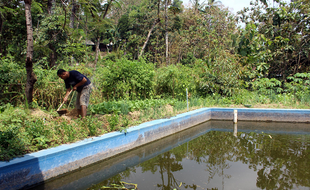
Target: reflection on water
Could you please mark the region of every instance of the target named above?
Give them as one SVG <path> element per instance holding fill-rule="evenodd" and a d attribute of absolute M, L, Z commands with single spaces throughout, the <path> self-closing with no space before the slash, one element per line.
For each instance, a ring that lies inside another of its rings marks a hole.
<path fill-rule="evenodd" d="M 64 190 L 81 189 L 103 189 L 103 187 L 114 187 L 121 182 L 137 184 L 139 190 L 158 190 L 191 189 L 195 190 L 202 189 L 209 190 L 224 189 L 228 190 L 271 189 L 310 189 L 310 124 L 283 123 L 240 122 L 236 125 L 228 121 L 210 121 L 176 134 L 119 155 L 112 158 L 75 171 L 45 183 L 44 186 L 38 186 L 33 189 L 43 189 L 47 190 L 54 189 Z M 124 184 L 129 189 L 134 189 L 134 185 Z"/>
<path fill-rule="evenodd" d="M 104 186 L 110 186 L 123 181 L 137 184 L 140 190 L 149 189 L 163 189 L 167 190 L 176 189 L 279 189 L 309 189 L 310 185 L 310 135 L 306 132 L 301 131 L 289 134 L 282 131 L 277 133 L 274 131 L 265 132 L 261 131 L 243 132 L 244 127 L 237 132 L 236 127 L 231 124 L 231 130 L 224 129 L 217 131 L 211 130 L 205 134 L 161 154 L 135 166 L 127 168 L 126 170 L 110 178 L 90 187 L 89 189 L 99 189 Z"/>

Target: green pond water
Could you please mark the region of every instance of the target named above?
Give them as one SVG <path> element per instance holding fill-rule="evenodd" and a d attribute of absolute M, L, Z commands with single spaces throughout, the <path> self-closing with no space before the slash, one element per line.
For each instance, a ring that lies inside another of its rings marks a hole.
<path fill-rule="evenodd" d="M 219 189 L 236 190 L 242 189 L 246 190 L 257 189 L 310 189 L 310 124 L 284 123 L 240 122 L 235 126 L 232 122 L 210 121 L 187 130 L 119 155 L 107 160 L 102 161 L 45 183 L 34 189 L 110 189 L 116 189 L 121 186 L 131 189 L 148 190 L 200 189 L 213 190 Z"/>

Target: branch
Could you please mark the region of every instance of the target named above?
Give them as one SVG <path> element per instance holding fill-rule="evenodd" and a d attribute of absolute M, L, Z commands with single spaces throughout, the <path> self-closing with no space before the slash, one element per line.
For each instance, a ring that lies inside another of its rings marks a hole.
<path fill-rule="evenodd" d="M 107 5 L 107 7 L 104 13 L 103 18 L 104 19 L 105 18 L 110 7 L 113 1 L 114 0 L 111 0 Z"/>

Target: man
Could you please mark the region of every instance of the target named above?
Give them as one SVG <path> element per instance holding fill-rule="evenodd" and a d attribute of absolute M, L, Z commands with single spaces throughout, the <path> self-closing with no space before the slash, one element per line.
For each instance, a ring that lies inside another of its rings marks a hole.
<path fill-rule="evenodd" d="M 86 116 L 89 99 L 91 92 L 92 86 L 90 80 L 85 76 L 79 72 L 75 70 L 70 71 L 66 71 L 62 69 L 57 70 L 57 75 L 64 80 L 66 89 L 66 93 L 64 98 L 64 102 L 66 102 L 71 91 L 71 86 L 73 91 L 77 91 L 76 107 L 78 111 L 79 116 L 83 118 Z"/>

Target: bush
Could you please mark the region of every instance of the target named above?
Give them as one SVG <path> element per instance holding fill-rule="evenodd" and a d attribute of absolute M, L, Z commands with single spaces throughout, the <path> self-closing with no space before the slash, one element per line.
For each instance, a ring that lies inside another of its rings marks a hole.
<path fill-rule="evenodd" d="M 214 58 L 214 60 L 210 59 L 206 59 L 204 65 L 198 65 L 201 71 L 197 80 L 196 86 L 198 95 L 205 97 L 209 94 L 218 94 L 226 96 L 231 96 L 240 86 L 239 81 L 239 77 L 241 69 L 242 69 L 238 62 L 236 57 L 225 52 L 221 52 L 224 54 Z"/>
<path fill-rule="evenodd" d="M 285 90 L 283 90 L 287 93 L 291 93 L 295 95 L 298 100 L 300 100 L 304 99 L 304 98 L 309 96 L 310 92 L 309 83 L 310 85 L 310 73 L 297 73 L 293 76 L 287 77 L 287 78 L 289 82 L 287 82 L 284 84 Z M 307 99 L 309 98 L 305 98 Z"/>
<path fill-rule="evenodd" d="M 21 64 L 15 61 L 11 55 L 6 56 L 8 57 L 2 57 L 0 60 L 0 76 L 1 74 L 0 83 L 0 103 L 6 104 L 7 103 L 11 103 L 15 105 L 23 101 L 23 97 L 24 97 L 23 93 L 24 85 L 26 81 L 26 71 L 24 67 L 21 66 L 24 64 Z"/>
<path fill-rule="evenodd" d="M 103 65 L 97 69 L 97 73 L 95 82 L 97 87 L 102 91 L 104 97 L 108 99 L 116 99 L 114 100 L 123 99 L 144 99 L 152 97 L 154 94 L 154 76 L 155 74 L 154 69 L 154 65 L 151 63 L 146 63 L 144 60 L 140 61 L 132 61 L 125 59 L 120 59 L 115 62 L 108 61 Z"/>
<path fill-rule="evenodd" d="M 156 86 L 155 84 L 156 95 L 166 97 L 170 97 L 178 99 L 186 99 L 186 87 L 191 95 L 195 95 L 195 88 L 194 77 L 195 69 L 192 69 L 186 66 L 180 65 L 181 64 L 177 65 L 170 65 L 166 67 L 159 68 L 156 72 Z"/>
<path fill-rule="evenodd" d="M 18 155 L 22 155 L 26 153 L 25 147 L 23 142 L 20 140 L 19 135 L 19 127 L 15 127 L 7 126 L 9 127 L 5 130 L 0 130 L 0 161 L 7 161 L 17 156 Z"/>

